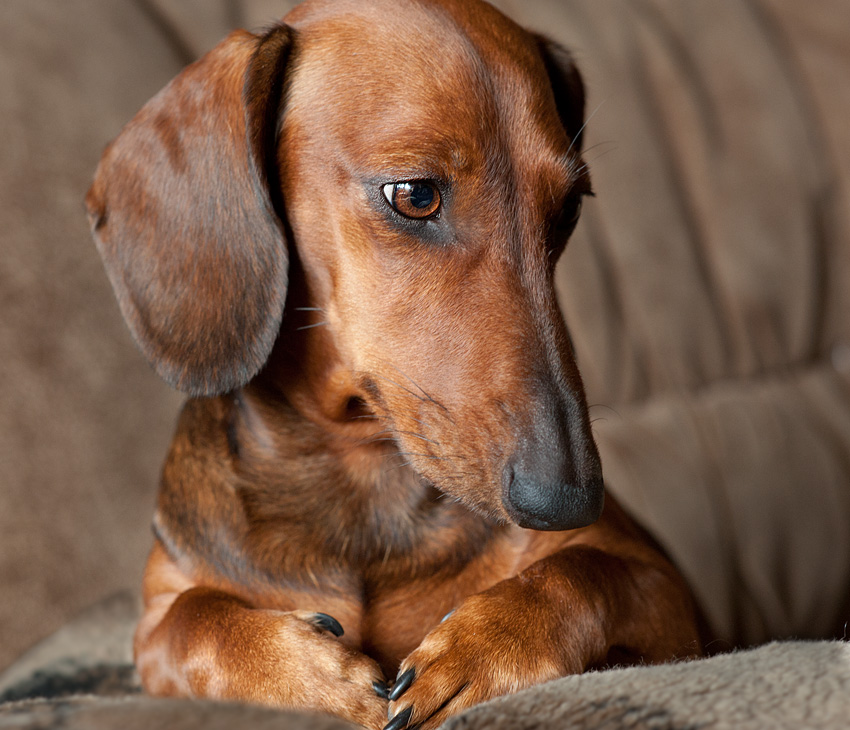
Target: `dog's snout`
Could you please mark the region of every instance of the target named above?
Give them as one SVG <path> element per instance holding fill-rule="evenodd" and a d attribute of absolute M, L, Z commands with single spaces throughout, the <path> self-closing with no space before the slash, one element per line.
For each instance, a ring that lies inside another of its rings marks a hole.
<path fill-rule="evenodd" d="M 545 407 L 538 409 L 534 425 L 524 433 L 515 452 L 508 461 L 503 472 L 503 506 L 519 527 L 541 530 L 567 530 L 586 526 L 596 521 L 601 514 L 604 498 L 603 482 L 599 457 L 581 408 L 567 408 L 565 401 L 553 397 Z"/>
<path fill-rule="evenodd" d="M 549 479 L 517 466 L 509 466 L 506 471 L 505 508 L 519 527 L 540 530 L 568 530 L 586 526 L 598 520 L 602 510 L 604 497 L 602 478 L 596 476 L 586 479 Z"/>

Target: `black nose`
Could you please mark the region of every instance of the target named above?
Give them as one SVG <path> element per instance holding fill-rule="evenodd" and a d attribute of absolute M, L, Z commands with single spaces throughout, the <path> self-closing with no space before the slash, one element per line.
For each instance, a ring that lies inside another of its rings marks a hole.
<path fill-rule="evenodd" d="M 599 455 L 591 433 L 590 424 L 583 394 L 574 384 L 572 389 L 545 379 L 536 383 L 536 393 L 526 401 L 526 419 L 515 423 L 515 442 L 502 473 L 502 503 L 511 519 L 522 528 L 553 531 L 575 529 L 592 524 L 601 516 L 604 500 L 602 470 Z"/>
<path fill-rule="evenodd" d="M 594 475 L 585 479 L 576 478 L 570 481 L 549 481 L 532 474 L 525 473 L 518 467 L 511 467 L 508 476 L 509 481 L 503 503 L 509 514 L 520 527 L 539 530 L 568 530 L 586 526 L 596 521 L 602 512 L 604 500 L 603 482 L 601 476 Z"/>

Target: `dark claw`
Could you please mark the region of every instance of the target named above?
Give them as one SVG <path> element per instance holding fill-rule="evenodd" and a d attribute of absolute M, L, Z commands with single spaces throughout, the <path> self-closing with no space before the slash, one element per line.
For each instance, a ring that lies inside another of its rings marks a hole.
<path fill-rule="evenodd" d="M 373 689 L 378 697 L 385 699 L 389 699 L 389 688 L 385 682 L 379 680 L 375 680 L 372 684 Z"/>
<path fill-rule="evenodd" d="M 412 705 L 396 715 L 384 728 L 384 730 L 401 730 L 406 727 L 410 719 L 413 709 Z"/>
<path fill-rule="evenodd" d="M 330 615 L 322 613 L 315 613 L 312 620 L 315 625 L 334 634 L 336 637 L 340 637 L 344 634 L 344 630 L 338 621 Z"/>
<path fill-rule="evenodd" d="M 395 684 L 390 692 L 388 697 L 390 701 L 395 701 L 400 698 L 403 693 L 410 687 L 415 677 L 415 668 L 410 668 L 399 676 L 398 676 Z"/>

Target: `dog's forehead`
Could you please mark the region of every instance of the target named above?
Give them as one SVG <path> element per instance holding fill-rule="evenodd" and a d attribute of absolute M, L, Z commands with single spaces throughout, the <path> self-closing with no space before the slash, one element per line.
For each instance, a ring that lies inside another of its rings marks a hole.
<path fill-rule="evenodd" d="M 509 130 L 521 130 L 520 144 L 536 149 L 540 158 L 560 158 L 569 143 L 557 119 L 544 69 L 533 37 L 486 3 L 448 0 L 399 0 L 364 3 L 345 0 L 321 0 L 304 4 L 285 19 L 297 30 L 296 52 L 286 112 L 302 135 L 312 135 L 339 142 L 338 147 L 362 158 L 351 163 L 367 168 L 394 165 L 401 171 L 408 167 L 427 168 L 429 161 L 451 166 L 482 164 L 487 154 L 492 154 L 495 139 L 511 146 Z"/>
<path fill-rule="evenodd" d="M 292 27 L 303 31 L 316 29 L 327 36 L 333 33 L 329 28 L 338 28 L 347 23 L 354 29 L 368 27 L 367 37 L 390 37 L 398 39 L 405 35 L 434 39 L 435 33 L 438 40 L 457 31 L 484 44 L 488 35 L 500 45 L 513 40 L 510 36 L 523 33 L 521 28 L 484 0 L 369 0 L 304 0 L 282 19 Z M 357 40 L 362 41 L 365 37 L 358 32 Z"/>

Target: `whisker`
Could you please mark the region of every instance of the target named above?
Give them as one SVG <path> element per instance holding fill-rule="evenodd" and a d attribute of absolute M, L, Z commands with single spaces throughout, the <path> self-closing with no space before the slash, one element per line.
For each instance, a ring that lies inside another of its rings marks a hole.
<path fill-rule="evenodd" d="M 360 440 L 356 442 L 356 445 L 365 445 L 375 443 L 380 443 L 389 442 L 396 443 L 396 439 L 391 436 L 386 436 L 382 437 L 368 437 Z"/>
<path fill-rule="evenodd" d="M 606 102 L 607 98 L 601 101 L 596 107 L 587 117 L 571 142 L 567 150 L 567 156 L 571 152 L 574 146 L 581 137 L 583 132 L 591 120 Z"/>
<path fill-rule="evenodd" d="M 413 470 L 412 466 L 409 462 L 405 460 L 400 464 L 386 468 L 384 469 L 383 474 L 386 475 L 394 471 L 406 468 Z"/>
<path fill-rule="evenodd" d="M 452 480 L 459 480 L 475 476 L 474 472 L 456 472 L 453 474 L 442 476 L 441 475 L 441 479 Z"/>
<path fill-rule="evenodd" d="M 586 156 L 588 152 L 604 145 L 612 145 L 617 146 L 617 142 L 613 140 L 605 140 L 596 143 L 590 146 L 583 150 L 582 155 Z"/>
<path fill-rule="evenodd" d="M 453 462 L 457 460 L 466 461 L 466 457 L 456 454 L 436 455 L 419 452 L 410 452 L 399 451 L 385 455 L 384 458 L 389 458 L 395 455 L 410 456 L 417 456 L 434 460 L 437 460 L 449 462 Z"/>
<path fill-rule="evenodd" d="M 371 373 L 363 371 L 354 371 L 353 375 L 363 375 L 369 377 L 376 377 L 396 387 L 423 402 L 430 402 L 445 412 L 447 418 L 454 424 L 454 420 L 449 412 L 448 408 L 431 396 L 409 376 L 391 363 L 387 363 L 405 377 L 417 388 L 421 391 L 424 395 L 415 392 L 409 388 L 382 374 L 378 373 Z M 410 416 L 410 419 L 425 426 L 423 421 Z"/>
<path fill-rule="evenodd" d="M 437 456 L 425 453 L 417 452 L 395 452 L 401 456 L 409 456 L 425 458 L 432 460 L 446 461 L 449 462 L 453 460 L 448 457 Z"/>
<path fill-rule="evenodd" d="M 380 378 L 406 392 L 424 402 L 426 399 L 402 385 L 394 381 L 387 377 L 380 374 L 372 374 L 379 378 Z"/>
<path fill-rule="evenodd" d="M 325 311 L 321 308 L 315 307 L 297 307 L 296 306 L 295 311 L 315 311 L 320 312 Z"/>
<path fill-rule="evenodd" d="M 401 434 L 408 435 L 422 440 L 440 447 L 440 442 L 433 440 L 415 432 L 403 430 L 397 430 L 396 433 Z"/>
<path fill-rule="evenodd" d="M 394 434 L 394 430 L 391 428 L 386 428 L 362 439 L 363 442 L 368 441 L 374 438 L 374 437 L 391 436 Z"/>
<path fill-rule="evenodd" d="M 585 170 L 589 168 L 592 163 L 596 163 L 601 158 L 618 148 L 614 146 L 606 150 L 602 151 L 590 160 L 586 160 L 584 164 L 572 172 L 573 175 L 577 177 Z"/>
<path fill-rule="evenodd" d="M 436 400 L 421 386 L 410 376 L 392 363 L 385 361 L 383 361 L 408 380 L 422 393 L 424 397 L 420 396 L 420 399 L 430 402 L 442 409 L 448 414 L 448 409 L 441 403 Z"/>
<path fill-rule="evenodd" d="M 416 393 L 408 388 L 385 376 L 378 374 L 374 374 L 378 377 L 395 386 L 423 402 L 429 402 L 435 405 L 444 411 L 447 418 L 454 424 L 454 420 L 446 407 L 426 394 L 424 397 Z M 410 417 L 415 421 L 424 425 L 423 421 Z"/>
<path fill-rule="evenodd" d="M 316 323 L 303 326 L 297 328 L 298 331 L 326 325 L 329 323 L 324 321 L 322 322 Z"/>
<path fill-rule="evenodd" d="M 365 443 L 383 441 L 395 441 L 394 436 L 401 434 L 408 435 L 438 446 L 441 444 L 434 440 L 428 438 L 418 433 L 411 431 L 391 429 L 385 429 L 362 439 L 357 443 Z M 378 438 L 376 437 L 390 436 L 390 438 Z"/>
<path fill-rule="evenodd" d="M 618 417 L 621 417 L 621 414 L 617 410 L 610 406 L 606 404 L 592 404 L 588 406 L 588 411 L 595 409 L 605 409 L 609 411 Z"/>
<path fill-rule="evenodd" d="M 410 381 L 416 388 L 420 390 L 427 399 L 433 400 L 429 393 L 421 386 L 410 376 L 395 365 L 391 363 L 387 363 L 392 367 L 400 374 Z"/>

